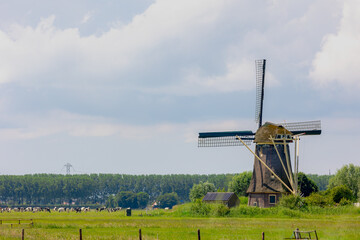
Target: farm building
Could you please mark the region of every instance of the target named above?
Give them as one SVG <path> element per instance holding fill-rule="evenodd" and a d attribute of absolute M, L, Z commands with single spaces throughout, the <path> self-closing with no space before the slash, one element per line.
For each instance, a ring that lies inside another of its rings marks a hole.
<path fill-rule="evenodd" d="M 234 207 L 238 205 L 239 205 L 240 201 L 236 194 L 232 192 L 208 192 L 204 197 L 202 201 L 208 203 L 220 203 L 224 204 L 228 207 Z"/>

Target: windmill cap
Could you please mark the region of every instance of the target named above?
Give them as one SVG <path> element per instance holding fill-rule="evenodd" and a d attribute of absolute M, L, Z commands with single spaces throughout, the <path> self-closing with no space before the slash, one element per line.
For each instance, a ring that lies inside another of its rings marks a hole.
<path fill-rule="evenodd" d="M 284 138 L 288 140 L 292 140 L 292 133 L 281 125 L 272 123 L 271 122 L 267 122 L 259 128 L 256 133 L 254 142 L 257 143 L 268 144 L 272 144 L 271 138 L 278 138 L 282 139 Z"/>

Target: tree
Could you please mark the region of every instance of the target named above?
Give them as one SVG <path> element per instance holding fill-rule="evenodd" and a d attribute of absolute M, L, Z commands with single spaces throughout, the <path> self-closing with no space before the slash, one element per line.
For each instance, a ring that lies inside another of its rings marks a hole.
<path fill-rule="evenodd" d="M 234 176 L 229 184 L 229 189 L 230 191 L 235 193 L 239 196 L 247 196 L 247 194 L 246 192 L 250 184 L 251 179 L 252 177 L 252 173 L 249 171 L 245 171 L 247 172 L 244 172 Z"/>
<path fill-rule="evenodd" d="M 337 186 L 346 185 L 353 193 L 354 194 L 354 198 L 360 198 L 360 166 L 356 166 L 352 164 L 351 164 L 343 166 L 340 170 L 338 170 L 334 177 L 330 179 L 329 189 L 336 187 Z"/>
<path fill-rule="evenodd" d="M 175 193 L 165 193 L 167 194 L 160 195 L 157 199 L 160 208 L 167 208 L 165 207 L 171 208 L 179 202 L 179 199 L 177 194 Z"/>
<path fill-rule="evenodd" d="M 115 196 L 111 195 L 110 195 L 106 202 L 106 207 L 111 208 L 117 207 L 118 205 L 116 201 L 116 200 Z"/>
<path fill-rule="evenodd" d="M 318 186 L 319 191 L 323 191 L 327 190 L 329 183 L 330 178 L 334 176 L 335 175 L 326 175 L 310 174 L 305 175 L 316 183 L 315 184 Z"/>
<path fill-rule="evenodd" d="M 318 187 L 313 180 L 309 179 L 304 173 L 300 172 L 298 174 L 298 186 L 300 191 L 303 195 L 305 197 L 309 196 L 310 194 L 314 192 L 318 192 Z"/>
<path fill-rule="evenodd" d="M 345 185 L 341 185 L 335 187 L 330 190 L 330 195 L 332 199 L 335 203 L 340 203 L 341 199 L 348 200 L 352 201 L 354 197 L 353 193 L 350 188 Z"/>
<path fill-rule="evenodd" d="M 215 192 L 216 190 L 215 186 L 213 183 L 205 182 L 206 183 L 201 182 L 198 184 L 194 184 L 190 192 L 189 196 L 190 200 L 194 202 L 197 199 L 203 198 L 208 192 Z"/>
<path fill-rule="evenodd" d="M 138 195 L 134 193 L 129 191 L 121 191 L 116 195 L 116 199 L 118 204 L 118 206 L 125 208 L 129 208 L 127 207 L 134 208 L 138 208 L 137 196 Z"/>
<path fill-rule="evenodd" d="M 141 208 L 145 208 L 147 206 L 149 199 L 149 194 L 148 194 L 144 192 L 139 192 L 137 195 L 137 199 L 138 207 Z"/>

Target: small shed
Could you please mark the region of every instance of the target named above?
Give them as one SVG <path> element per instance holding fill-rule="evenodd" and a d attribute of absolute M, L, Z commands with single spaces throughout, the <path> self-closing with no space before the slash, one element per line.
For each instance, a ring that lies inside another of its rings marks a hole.
<path fill-rule="evenodd" d="M 202 201 L 208 203 L 219 203 L 224 204 L 229 208 L 237 206 L 240 204 L 240 201 L 236 194 L 232 192 L 208 192 L 204 197 Z"/>

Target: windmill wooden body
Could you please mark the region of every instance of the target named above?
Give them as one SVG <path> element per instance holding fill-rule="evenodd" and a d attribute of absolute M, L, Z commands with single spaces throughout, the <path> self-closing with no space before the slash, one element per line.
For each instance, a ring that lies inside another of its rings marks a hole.
<path fill-rule="evenodd" d="M 321 134 L 321 125 L 320 121 L 301 122 L 292 123 L 276 124 L 267 122 L 262 126 L 262 117 L 264 94 L 265 68 L 266 60 L 256 60 L 257 97 L 256 106 L 256 120 L 259 124 L 259 128 L 256 132 L 248 131 L 213 132 L 199 133 L 198 146 L 201 147 L 245 146 L 255 156 L 252 178 L 247 192 L 249 196 L 248 204 L 252 206 L 267 207 L 274 206 L 282 195 L 290 193 L 294 194 L 298 194 L 297 183 L 298 161 L 298 144 L 299 136 L 304 135 L 317 135 Z M 290 158 L 289 143 L 295 142 L 294 172 L 292 169 Z M 252 143 L 256 143 L 255 152 L 252 151 L 249 146 Z"/>

